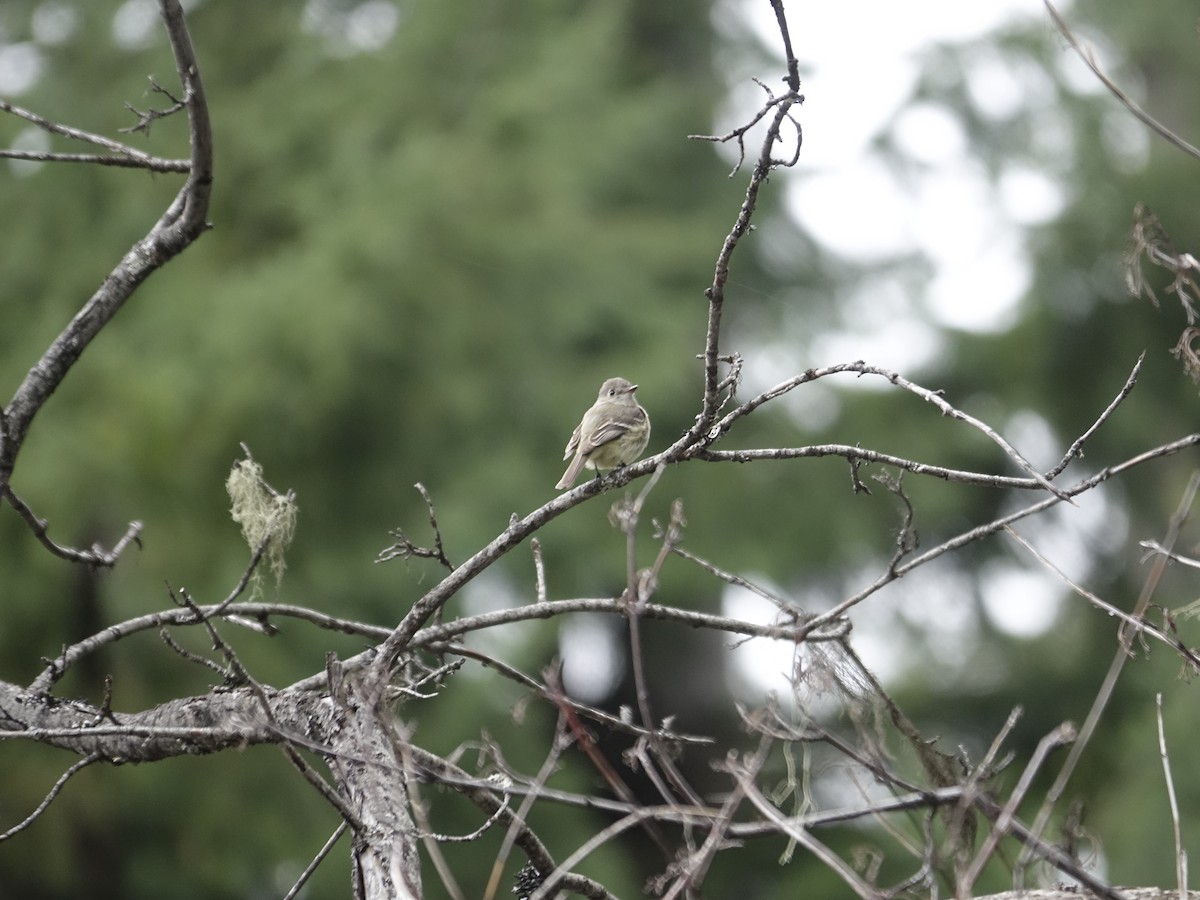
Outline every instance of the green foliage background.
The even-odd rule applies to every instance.
[[[279,599],[390,625],[438,575],[421,565],[373,564],[394,526],[421,536],[426,514],[412,483],[430,488],[451,558],[459,562],[521,514],[552,497],[562,443],[603,377],[620,374],[641,383],[658,451],[691,423],[699,396],[705,285],[745,187],[710,146],[684,137],[709,130],[725,86],[708,2],[398,4],[400,27],[380,50],[352,53],[336,35],[305,26],[317,8],[335,25],[360,7],[353,2],[245,4],[197,2],[190,19],[215,122],[217,150],[212,232],[146,285],[83,358],[35,423],[12,484],[67,543],[110,542],[132,518],[144,521],[144,546],[110,573],[86,574],[48,557],[9,509],[0,513],[0,678],[27,682],[64,641],[168,604],[167,585],[208,603],[225,596],[247,561],[221,485],[244,440],[277,488],[297,491],[301,522]],[[906,373],[998,423],[1026,408],[1039,412],[1066,446],[1108,403],[1143,348],[1148,359],[1135,396],[1089,447],[1087,465],[1099,467],[1195,429],[1195,393],[1166,352],[1182,325],[1179,311],[1130,301],[1119,268],[1134,203],[1149,202],[1184,249],[1200,244],[1190,185],[1198,164],[1156,141],[1144,167],[1121,166],[1104,134],[1123,113],[1109,98],[1073,91],[1058,69],[1064,49],[1046,25],[933,52],[913,98],[955,109],[989,172],[1019,161],[1060,178],[1070,199],[1061,217],[1028,235],[1036,276],[1014,328],[997,335],[944,334],[947,350],[927,371]],[[31,831],[0,846],[0,882],[21,897],[279,897],[337,822],[273,751],[254,749],[213,758],[84,771]],[[898,512],[885,491],[854,498],[844,464],[821,460],[749,467],[688,466],[667,472],[655,496],[657,517],[680,495],[689,517],[688,548],[722,565],[829,602],[855,590],[890,556]],[[175,178],[59,164],[31,172],[0,166],[0,389],[8,397],[40,353],[179,186]],[[1026,642],[1002,635],[979,607],[979,578],[1012,548],[995,542],[944,564],[943,575],[963,574],[973,630],[957,663],[929,654],[893,686],[920,728],[946,745],[985,746],[1017,701],[1027,707],[1015,738],[1019,767],[1042,734],[1065,718],[1081,719],[1113,651],[1113,624],[1073,599],[1053,632]],[[1192,694],[1161,651],[1132,667],[1078,784],[1116,882],[1171,883],[1168,823],[1149,722],[1154,691],[1168,692],[1168,730],[1192,728]],[[826,362],[805,355],[816,330],[837,321],[845,289],[870,273],[826,254],[780,215],[773,176],[757,231],[736,258],[725,345],[755,366],[764,345],[789,347],[795,371]],[[47,70],[19,103],[57,120],[109,135],[132,120],[121,105],[148,106],[147,74],[170,86],[173,64],[160,36],[135,50],[113,42],[114,1],[69,5],[80,22],[69,41],[41,47]],[[995,469],[1004,463],[987,443],[891,392],[845,393],[836,422],[817,431],[768,412],[732,438],[730,447],[844,441],[952,466]],[[1194,10],[1182,1],[1138,6],[1105,0],[1080,11],[1124,57],[1118,78],[1140,85],[1148,107],[1186,135],[1197,129]],[[536,705],[515,722],[516,689],[471,671],[453,680],[438,700],[404,709],[424,746],[447,752],[487,728],[515,765],[534,772],[550,742],[552,715]],[[1111,489],[1129,536],[1114,555],[1097,542],[1093,589],[1129,609],[1143,574],[1135,541],[1163,533],[1195,457],[1152,466]],[[729,715],[720,644],[651,633],[660,711],[742,744]],[[210,678],[147,635],[89,663],[63,682],[60,693],[97,699],[109,673],[118,711],[209,689]],[[599,502],[574,510],[542,534],[552,596],[603,596],[621,588],[624,551]],[[780,842],[720,856],[709,881],[713,896],[835,896],[842,889],[806,857],[779,867]],[[981,47],[1043,70],[1053,93],[1042,109],[995,123],[974,111],[962,74]],[[320,669],[327,649],[349,656],[362,644],[288,623],[275,641],[228,635],[261,680],[280,685]],[[907,480],[927,546],[997,514],[1012,497]],[[0,750],[0,830],[32,810],[68,759],[8,742]],[[634,839],[609,845],[583,868],[629,897],[660,864]],[[533,586],[529,554],[517,552],[469,596],[480,605],[528,600]],[[663,602],[718,611],[720,586],[674,560],[662,587]],[[499,837],[447,850],[470,897],[480,894]],[[555,622],[514,634],[507,658],[535,673],[555,653]],[[563,857],[604,820],[539,810]],[[466,834],[479,820],[457,797],[429,791],[438,829]],[[48,4],[13,0],[0,9],[4,41],[31,40],[30,19]],[[308,896],[346,896],[345,854],[334,851]],[[144,145],[156,154],[185,156],[182,122],[159,122]],[[932,638],[919,622],[897,618],[896,635],[920,660]],[[904,258],[887,266],[919,295],[926,263]],[[1067,157],[1035,139],[1049,121],[1071,133]],[[1196,812],[1200,780],[1177,769],[1185,811]],[[1178,605],[1195,587],[1176,573],[1162,595]],[[824,836],[841,850],[879,836],[850,831]],[[594,790],[587,772],[570,766],[560,784]],[[789,260],[762,263],[761,234]],[[24,125],[0,119],[0,142],[7,146]]]

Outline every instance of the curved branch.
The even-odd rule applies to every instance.
[[[82,550],[59,544],[48,536],[49,522],[40,517],[19,497],[12,490],[10,485],[4,485],[0,492],[0,499],[6,499],[22,519],[26,521],[37,540],[53,554],[71,562],[80,562],[92,566],[112,568],[130,543],[136,543],[140,546],[140,533],[143,526],[139,520],[131,522],[126,532],[116,543],[111,550],[105,550],[97,543],[87,550]]]
[[[1043,488],[1049,491],[1061,500],[1069,501],[1068,495],[1052,484],[1001,435],[985,423],[954,406],[944,399],[939,391],[926,388],[903,377],[899,373],[858,360],[807,371],[782,382],[736,408],[712,426],[707,440],[710,444],[728,431],[732,424],[767,402],[785,394],[802,385],[834,374],[847,373],[880,377],[937,407],[943,416],[964,422],[981,432],[1000,448],[1016,465],[1027,473]],[[705,447],[698,447],[692,455],[699,455]]]
[[[83,658],[108,645],[137,633],[156,630],[166,626],[190,626],[218,617],[262,631],[259,624],[276,615],[306,621],[323,629],[379,641],[385,640],[393,632],[390,628],[337,617],[306,607],[287,604],[258,602],[223,603],[161,610],[114,624],[64,649],[28,687],[35,692],[45,692]],[[443,643],[469,633],[502,625],[575,613],[586,612],[621,615],[614,598],[587,598],[571,600],[548,601],[462,618],[418,630],[407,646],[415,649]],[[641,613],[644,617],[675,622],[695,628],[707,628],[745,636],[796,641],[801,624],[762,625],[726,617],[648,603]],[[845,626],[836,625],[828,630],[806,634],[806,641],[839,640],[845,636]],[[322,673],[295,683],[292,688],[318,690],[324,687],[326,674]],[[374,651],[367,651],[342,663],[350,670],[374,656]]]
[[[195,54],[179,0],[160,0],[160,6],[185,98],[190,128],[190,175],[181,190],[148,234],[134,245],[28,373],[0,417],[0,488],[6,488],[32,421],[84,351],[147,277],[189,246],[207,227],[206,218],[213,180],[213,144],[210,119]]]
[[[1130,98],[1100,67],[1096,61],[1091,49],[1081,44],[1063,17],[1049,0],[1043,1],[1055,25],[1064,38],[1076,52],[1084,63],[1119,102],[1127,108],[1137,119],[1177,148],[1195,158],[1200,160],[1200,148],[1196,147],[1160,123]]]
[[[91,754],[71,765],[55,783],[35,810],[19,823],[0,834],[0,842],[10,839],[33,824],[47,809],[64,787],[69,779],[82,769],[102,759],[99,754]]]

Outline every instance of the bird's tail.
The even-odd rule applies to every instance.
[[[556,485],[556,489],[561,490],[569,488],[574,484],[585,462],[583,453],[577,451],[570,464],[560,480]]]

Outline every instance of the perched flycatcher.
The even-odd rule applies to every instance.
[[[603,469],[610,470],[632,462],[638,458],[646,447],[650,434],[650,423],[646,412],[636,401],[634,394],[638,386],[618,377],[606,380],[601,387],[596,403],[585,413],[566,446],[563,459],[574,457],[556,487],[560,490],[572,487],[584,465],[599,472]]]

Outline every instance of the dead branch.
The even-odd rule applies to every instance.
[[[102,284],[31,369],[0,416],[0,498],[8,499],[11,475],[32,421],[87,347],[151,274],[183,251],[204,232],[212,184],[213,148],[211,126],[199,66],[179,0],[161,0],[160,5],[188,113],[191,151],[185,184],[146,236],[134,244]],[[94,136],[74,131],[70,136],[97,142]]]

